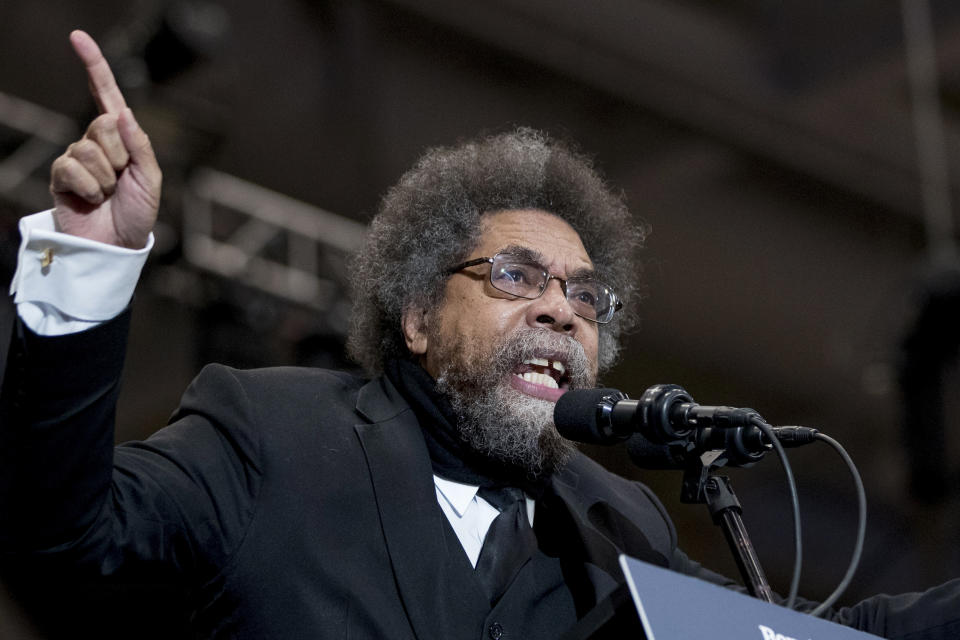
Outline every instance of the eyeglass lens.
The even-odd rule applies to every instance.
[[[490,275],[491,283],[495,288],[515,296],[532,299],[541,296],[549,281],[551,275],[540,265],[520,260],[508,254],[499,254],[494,257]],[[594,280],[573,278],[567,280],[564,287],[567,300],[576,314],[588,319],[600,322],[607,322],[612,317],[615,296],[607,286]]]

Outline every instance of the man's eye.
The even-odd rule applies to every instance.
[[[515,283],[523,283],[527,281],[527,277],[525,272],[519,269],[513,269],[513,270],[502,271],[502,277],[511,281]]]
[[[581,290],[576,293],[576,299],[577,301],[589,306],[594,306],[597,301],[597,296],[593,292],[586,290]]]
[[[588,307],[595,307],[601,298],[601,293],[597,286],[589,282],[574,282],[568,284],[568,296],[571,302]]]
[[[532,269],[523,265],[506,265],[497,270],[495,276],[495,280],[499,283],[515,285],[529,285],[535,282],[535,276],[532,272]]]

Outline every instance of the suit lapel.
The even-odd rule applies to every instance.
[[[418,423],[413,413],[388,381],[383,378],[368,383],[360,392],[356,408],[372,423],[355,425],[369,469],[386,544],[399,592],[415,634],[419,638],[437,637],[438,632],[447,637],[469,637],[475,631],[463,626],[472,617],[460,613],[476,595],[475,584],[455,579],[461,574],[451,568],[453,562],[464,561],[462,548],[451,548],[444,530],[447,524],[437,502],[428,452]]]
[[[581,479],[577,471],[569,467],[554,476],[538,506],[535,522],[542,549],[549,554],[560,558],[565,578],[573,596],[580,617],[624,581],[618,560],[622,553],[644,561],[667,567],[668,560],[653,548],[644,534],[635,523],[608,501],[594,496],[581,485]]]

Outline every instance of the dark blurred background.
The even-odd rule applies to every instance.
[[[960,574],[960,380],[956,366],[960,316],[960,289],[950,202],[960,182],[960,4],[951,1],[695,0],[355,0],[232,0],[3,0],[0,11],[0,281],[9,282],[16,254],[18,216],[50,206],[46,186],[48,166],[94,114],[84,75],[66,40],[71,28],[85,28],[100,42],[160,156],[166,188],[155,250],[138,291],[117,439],[143,438],[164,423],[190,379],[207,360],[250,366],[293,363],[344,368],[343,340],[349,309],[344,284],[349,256],[384,192],[425,148],[527,124],[578,143],[653,230],[644,254],[646,295],[638,304],[644,322],[606,383],[637,396],[657,381],[681,384],[701,403],[754,407],[771,423],[815,426],[842,442],[862,470],[871,506],[864,562],[843,602],[882,592],[917,590]],[[801,593],[817,599],[830,593],[846,568],[857,522],[854,487],[838,456],[822,444],[791,453],[800,491],[806,551]],[[95,590],[68,585],[57,598],[22,596],[38,625],[50,635],[62,634],[65,620],[127,628],[141,624],[137,637],[185,636],[174,592],[121,585]],[[772,456],[752,469],[731,471],[749,529],[774,588],[786,593],[793,559],[788,501],[782,469]],[[653,484],[678,524],[682,547],[712,568],[737,577],[729,551],[703,506],[679,504],[680,474],[635,470],[621,448],[588,451],[610,468]]]

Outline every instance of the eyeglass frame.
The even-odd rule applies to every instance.
[[[469,267],[487,263],[491,265],[488,275],[488,280],[491,286],[498,291],[522,299],[534,300],[540,298],[548,288],[551,279],[555,279],[560,283],[562,292],[567,300],[567,280],[590,280],[586,278],[579,277],[569,278],[563,278],[553,275],[541,264],[535,261],[521,257],[509,252],[499,252],[490,257],[481,257],[473,259],[447,269],[447,275],[451,275]],[[545,281],[539,293],[533,297],[523,296],[500,288],[493,281],[493,273],[492,266],[498,256],[510,256],[521,262],[538,267],[546,277]],[[608,324],[613,318],[614,314],[623,307],[623,302],[610,286],[598,280],[594,281],[609,291],[614,303],[608,319],[603,321],[588,317],[579,313],[570,305],[575,315],[598,325]]]

